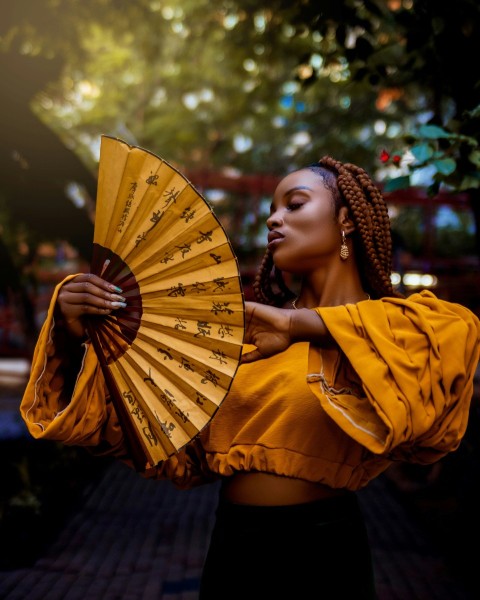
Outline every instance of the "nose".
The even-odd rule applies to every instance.
[[[270,230],[276,227],[280,227],[283,223],[283,220],[278,210],[276,210],[269,216],[266,222],[268,229]]]

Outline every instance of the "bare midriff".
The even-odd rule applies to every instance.
[[[224,498],[232,503],[263,506],[275,506],[299,504],[346,494],[345,490],[336,490],[323,485],[293,478],[279,476],[272,474],[256,472],[250,473],[238,473],[223,480],[222,485],[222,493]]]

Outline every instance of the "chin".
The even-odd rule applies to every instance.
[[[294,275],[299,275],[304,272],[299,268],[299,263],[293,265],[291,260],[288,261],[274,261],[275,267],[283,273]]]

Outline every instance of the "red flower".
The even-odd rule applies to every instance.
[[[399,155],[397,154],[392,157],[392,161],[395,165],[399,165],[402,157]]]
[[[383,149],[380,155],[380,159],[382,163],[387,163],[390,157],[389,153],[384,149]]]

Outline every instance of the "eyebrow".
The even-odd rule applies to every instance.
[[[313,189],[307,186],[302,186],[304,185],[300,186],[296,186],[287,191],[284,195],[284,196],[288,196],[295,192],[299,190],[304,190],[313,191]]]
[[[313,189],[307,186],[301,185],[300,186],[296,186],[287,191],[284,195],[284,197],[288,197],[297,191],[302,190],[313,191]],[[274,203],[272,202],[270,206],[270,213],[271,213],[274,207]]]

